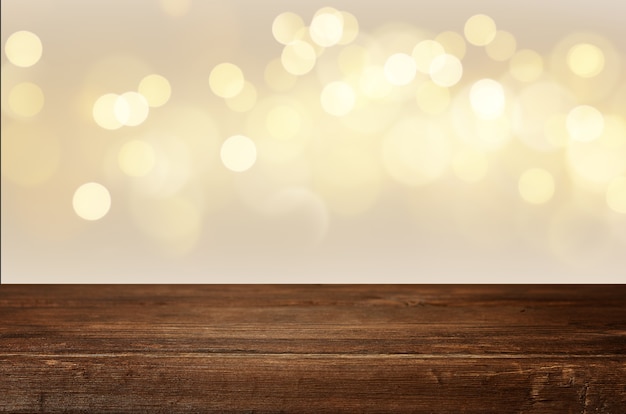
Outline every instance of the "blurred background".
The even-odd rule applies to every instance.
[[[99,1],[2,0],[2,109],[2,283],[323,283],[582,283],[626,283],[626,25],[626,3],[610,0],[513,2],[444,0],[434,3],[390,0],[380,3],[351,0],[330,2],[173,0]]]

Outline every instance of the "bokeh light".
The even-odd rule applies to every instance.
[[[604,127],[604,119],[602,113],[594,107],[587,105],[581,105],[572,109],[567,115],[566,122],[567,131],[572,139],[578,141],[591,141],[598,138],[602,134]]]
[[[498,30],[493,40],[485,46],[485,51],[490,58],[496,61],[505,61],[509,59],[514,55],[517,46],[517,42],[513,34],[507,31],[502,30]]]
[[[385,76],[390,83],[397,86],[405,85],[411,82],[415,76],[417,68],[415,61],[411,56],[402,53],[398,53],[389,57],[386,61],[384,67]]]
[[[416,67],[418,71],[424,74],[429,74],[431,70],[431,66],[434,60],[439,56],[445,54],[445,50],[443,46],[434,40],[424,40],[420,42],[413,48],[412,55],[416,63]]]
[[[274,59],[267,64],[264,73],[264,78],[267,85],[274,90],[280,92],[284,92],[290,90],[296,84],[297,76],[287,71],[284,66],[281,59]]]
[[[212,69],[209,78],[210,89],[218,96],[224,98],[231,98],[240,93],[244,86],[244,78],[243,73],[237,65],[228,62],[219,64]]]
[[[123,145],[119,152],[118,160],[120,168],[126,175],[133,177],[139,177],[147,175],[154,167],[156,163],[156,156],[154,150],[150,144],[140,140],[131,140]]]
[[[317,56],[314,48],[307,42],[298,40],[285,46],[281,55],[281,61],[283,66],[287,72],[293,75],[304,75],[312,70],[316,62]]]
[[[310,30],[310,26],[306,26],[301,28],[297,36],[303,42],[310,46],[315,53],[316,58],[321,56],[328,49],[325,47],[320,45],[313,40],[311,36]]]
[[[147,119],[149,112],[149,106],[147,101],[140,93],[129,91],[117,97],[114,104],[113,109],[116,118],[119,123],[126,126],[137,126],[143,123]]]
[[[163,76],[156,74],[152,74],[143,78],[140,82],[138,87],[138,91],[146,100],[150,107],[159,107],[165,104],[170,99],[171,91],[171,87],[169,81]]]
[[[283,12],[274,18],[272,25],[272,33],[276,41],[284,45],[287,45],[297,40],[298,33],[304,26],[304,22],[301,16],[292,12]]]
[[[458,33],[453,31],[444,31],[436,36],[434,40],[438,43],[443,47],[445,52],[454,56],[459,59],[463,59],[466,53],[466,43],[464,37]]]
[[[529,49],[522,49],[515,53],[510,60],[510,74],[516,79],[522,82],[532,82],[538,79],[543,72],[543,58],[536,52]]]
[[[430,66],[429,71],[430,76],[433,82],[439,86],[446,87],[450,87],[456,85],[461,79],[463,72],[463,68],[459,59],[453,55],[445,54],[441,54],[433,59]]]
[[[610,39],[598,33],[586,31],[575,31],[564,38],[556,44],[546,61],[549,65],[550,75],[556,78],[565,85],[577,98],[579,103],[595,105],[599,102],[605,102],[610,100],[609,96],[619,96],[618,90],[623,74],[623,52],[617,46],[614,39]]]
[[[81,218],[85,220],[92,221],[98,220],[102,218],[109,212],[111,205],[111,197],[109,191],[101,184],[94,182],[89,182],[80,186],[74,193],[72,203],[75,213]]]
[[[496,24],[492,18],[483,14],[475,14],[466,21],[464,28],[464,33],[468,42],[476,46],[484,46],[493,41],[496,36]]]
[[[352,13],[345,11],[341,11],[342,29],[342,34],[341,38],[338,42],[339,45],[345,45],[349,44],[354,41],[357,37],[359,33],[359,24],[357,19]]]
[[[541,81],[527,85],[519,92],[514,106],[513,129],[517,137],[527,146],[537,151],[544,152],[550,152],[564,146],[570,140],[569,136],[565,137],[567,142],[562,142],[564,137],[560,136],[566,126],[565,117],[574,103],[574,97],[558,83],[550,81]],[[554,128],[553,123],[556,123],[557,142],[552,142],[555,138],[553,129],[552,134],[546,134],[546,128]]]
[[[425,277],[516,274],[517,280],[553,271],[562,276],[618,272],[626,242],[626,92],[624,39],[610,19],[601,24],[584,4],[568,5],[566,14],[550,16],[551,25],[520,23],[552,10],[509,6],[460,4],[450,14],[397,1],[383,9],[356,2],[347,10],[310,4],[271,2],[260,8],[237,2],[221,3],[186,0],[159,0],[148,6],[124,8],[114,2],[76,3],[63,17],[63,31],[50,25],[60,19],[41,19],[43,11],[17,5],[20,0],[6,0],[1,81],[3,221],[10,270],[21,276],[42,273],[24,257],[39,257],[44,250],[59,254],[57,275],[98,267],[116,274],[178,272],[209,280],[214,275],[249,275],[330,274],[403,273],[401,281],[423,281]],[[106,32],[106,17],[118,14],[115,30]],[[65,241],[61,249],[44,244],[52,240]],[[111,263],[98,263],[104,250]],[[93,222],[108,216],[106,227]]]
[[[291,106],[281,105],[277,105],[269,111],[266,123],[267,129],[272,137],[279,139],[289,139],[294,137],[299,132],[302,127],[302,120],[298,111]]]
[[[603,131],[595,140],[574,140],[569,142],[566,151],[567,164],[576,183],[590,190],[599,191],[604,191],[606,185],[615,177],[626,173],[626,123],[623,118],[614,115],[606,117],[603,121]]]
[[[351,86],[344,82],[337,81],[326,85],[322,91],[320,99],[322,107],[326,113],[336,116],[342,116],[348,114],[353,109],[355,102],[355,95]]]
[[[29,82],[23,82],[13,87],[9,93],[9,107],[13,113],[21,117],[29,118],[38,114],[42,109],[44,105],[44,94],[40,87],[33,83]]]
[[[483,179],[487,174],[489,164],[486,155],[482,152],[474,150],[463,150],[456,153],[452,159],[452,164],[451,162],[452,169],[455,175],[462,180],[470,183],[477,182]]]
[[[570,69],[574,74],[584,78],[588,78],[596,76],[603,70],[605,61],[604,55],[601,49],[592,44],[586,43],[581,43],[573,46],[570,49],[567,56],[567,62]]]
[[[391,93],[393,86],[387,80],[383,66],[370,65],[365,68],[360,75],[359,80],[359,88],[362,94],[371,99],[383,99]]]
[[[329,10],[325,10],[316,14],[313,18],[309,28],[309,32],[312,40],[318,45],[324,47],[330,47],[339,43],[343,36],[343,16],[336,10],[329,8]]]
[[[251,168],[256,161],[257,155],[256,147],[253,141],[248,137],[241,135],[234,135],[225,140],[221,147],[220,156],[225,167],[234,172],[242,172]]]
[[[14,65],[20,67],[30,67],[36,64],[41,58],[43,49],[41,40],[37,35],[29,31],[21,30],[10,35],[6,41],[4,50],[8,60]]]
[[[539,168],[532,168],[527,170],[520,176],[518,188],[519,188],[519,192],[523,200],[531,204],[543,204],[549,201],[553,196],[555,189],[555,182],[553,176],[546,170]]]
[[[474,83],[470,90],[470,102],[473,110],[480,118],[487,119],[494,119],[502,115],[505,105],[505,98],[504,91],[501,84],[494,80],[490,79],[483,79]]]
[[[496,151],[501,150],[507,146],[513,137],[513,129],[514,125],[509,116],[487,117],[482,117],[478,116],[472,106],[471,97],[471,88],[467,87],[458,93],[453,102],[451,107],[452,127],[460,140],[467,146],[476,150],[485,151]]]
[[[110,93],[101,96],[94,102],[92,113],[94,121],[101,127],[108,130],[114,130],[120,128],[123,124],[118,118],[116,114],[115,108],[118,101],[119,95]]]

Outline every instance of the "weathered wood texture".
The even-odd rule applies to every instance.
[[[302,285],[173,285],[87,285],[21,286],[0,286],[0,412],[280,412],[567,413],[626,413],[626,286],[476,285],[472,286]]]

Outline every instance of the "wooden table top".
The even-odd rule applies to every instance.
[[[2,285],[0,295],[0,412],[300,412],[547,413],[626,413],[626,285],[395,285]]]

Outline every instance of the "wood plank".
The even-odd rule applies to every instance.
[[[278,412],[466,412],[470,413],[548,412],[571,413],[599,412],[620,413],[625,406],[626,364],[622,361],[599,361],[595,359],[499,359],[394,357],[390,356],[296,355],[206,355],[190,356],[139,355],[11,357],[0,361],[0,374],[4,379],[0,388],[4,409],[13,412],[61,412],[69,408],[71,412]]]
[[[315,325],[303,327],[296,323],[278,326],[265,326],[261,324],[217,327],[180,325],[150,326],[129,323],[91,324],[80,323],[73,326],[65,325],[48,326],[36,324],[11,330],[4,326],[0,332],[0,347],[6,350],[17,349],[21,352],[39,352],[48,354],[83,353],[98,353],[105,349],[109,352],[133,353],[149,350],[162,352],[207,353],[231,352],[244,353],[335,353],[339,351],[348,354],[372,353],[411,354],[518,354],[626,356],[626,334],[623,330],[563,328],[526,326],[505,327],[499,326],[477,327],[451,324],[444,326],[398,324],[350,326],[335,326]]]
[[[134,285],[108,286],[90,285],[26,286],[0,286],[0,412],[505,412],[626,413],[626,286],[404,285],[290,285]]]

